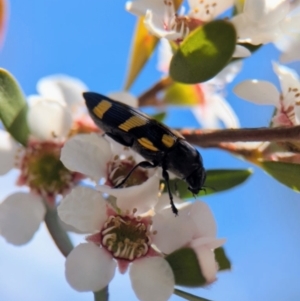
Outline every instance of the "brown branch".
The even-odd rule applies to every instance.
[[[144,106],[148,106],[152,105],[156,106],[159,104],[156,95],[159,92],[165,89],[170,86],[173,82],[171,78],[169,77],[165,77],[158,82],[156,83],[145,92],[141,95],[138,98],[139,103],[139,107]]]
[[[211,131],[205,130],[196,130],[192,131],[183,129],[179,131],[189,142],[198,146],[203,147],[214,147],[218,146],[223,143],[230,142],[263,142],[267,141],[272,142],[300,142],[300,126],[294,126],[292,127],[263,128],[236,129],[228,129]]]

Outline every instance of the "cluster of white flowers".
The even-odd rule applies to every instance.
[[[55,206],[56,195],[66,193],[82,179],[83,175],[67,170],[60,161],[60,151],[63,144],[72,129],[87,128],[95,128],[91,120],[82,114],[83,100],[80,94],[88,88],[79,80],[64,76],[51,76],[40,80],[37,85],[38,95],[28,96],[29,109],[27,115],[27,122],[31,133],[26,146],[20,146],[6,131],[0,130],[0,175],[4,175],[12,169],[17,168],[20,172],[15,184],[28,187],[27,192],[17,192],[9,196],[0,203],[0,233],[8,242],[18,245],[24,244],[30,240],[43,220],[46,210],[46,206]]]
[[[242,10],[235,15],[230,21],[234,24],[238,35],[238,43],[249,43],[255,45],[264,44],[272,42],[283,52],[282,60],[287,61],[296,60],[300,59],[300,55],[297,47],[300,42],[300,17],[299,2],[287,0],[245,0]],[[186,10],[182,7],[177,15],[173,1],[163,0],[137,0],[126,2],[126,9],[130,12],[138,16],[145,16],[145,25],[153,35],[170,40],[180,42],[188,35],[191,30],[218,17],[235,4],[235,0],[206,0],[200,1],[188,0],[189,9],[187,14],[182,13]],[[251,55],[245,47],[238,45],[233,57],[243,57]]]
[[[188,87],[193,92],[190,99],[185,99],[186,102],[192,102],[194,99],[194,105],[191,106],[191,110],[199,124],[204,128],[212,129],[220,127],[220,123],[227,128],[239,128],[239,122],[238,118],[228,102],[226,100],[224,96],[225,86],[233,80],[242,67],[242,61],[237,61],[230,64],[212,79],[206,82],[192,85],[179,84],[183,87],[183,89]],[[169,65],[172,57],[172,51],[169,42],[165,39],[161,39],[159,47],[158,58],[158,70],[167,75],[169,69]],[[176,103],[176,98],[181,96],[180,95],[172,95],[172,101]],[[181,98],[178,102],[183,101]]]
[[[279,92],[275,85],[269,82],[260,80],[251,80],[243,81],[234,88],[235,93],[242,98],[261,105],[271,105],[275,106],[276,110],[272,120],[272,127],[299,125],[300,123],[300,82],[299,77],[292,69],[276,63],[273,63],[273,68],[279,80],[281,88],[281,92]]]
[[[173,292],[175,281],[172,269],[164,258],[164,254],[169,254],[176,250],[187,246],[193,248],[197,255],[201,269],[207,283],[215,281],[218,268],[214,256],[213,250],[223,244],[225,240],[216,238],[216,225],[209,207],[201,201],[183,203],[175,196],[175,201],[179,209],[179,215],[175,218],[170,208],[168,194],[159,195],[160,183],[160,178],[157,171],[150,171],[139,168],[134,172],[126,183],[127,187],[115,189],[113,187],[126,176],[129,170],[141,160],[139,155],[97,134],[81,134],[68,140],[62,150],[61,161],[70,169],[84,174],[96,183],[95,187],[75,187],[61,202],[58,208],[58,214],[63,221],[83,233],[90,234],[86,237],[87,242],[76,247],[67,258],[66,265],[66,277],[71,286],[80,291],[97,291],[103,289],[113,278],[117,266],[122,274],[129,268],[129,272],[133,289],[140,300],[167,300]],[[103,195],[110,195],[104,199]],[[112,201],[111,196],[116,197]]]
[[[66,277],[71,286],[80,291],[98,291],[107,286],[114,276],[116,266],[122,274],[129,269],[133,289],[140,300],[167,300],[174,291],[175,279],[171,268],[164,256],[183,247],[190,247],[195,251],[204,277],[207,284],[215,282],[218,269],[213,250],[221,246],[225,239],[216,239],[216,223],[208,206],[202,202],[185,202],[174,196],[180,214],[175,218],[170,207],[169,195],[161,193],[160,170],[138,168],[131,175],[124,188],[113,189],[143,157],[94,131],[95,127],[86,116],[86,111],[83,106],[81,93],[87,89],[82,83],[75,79],[64,77],[49,77],[38,82],[39,96],[29,96],[28,122],[31,134],[25,147],[21,146],[2,130],[0,147],[1,157],[0,170],[3,175],[16,166],[20,171],[20,175],[15,182],[28,188],[28,192],[17,192],[7,197],[0,205],[0,233],[9,242],[16,245],[27,243],[32,237],[43,220],[48,207],[53,208],[57,207],[57,195],[63,197],[58,206],[58,213],[61,220],[81,233],[89,234],[85,242],[76,247],[68,256],[66,262]],[[120,99],[133,106],[137,106],[137,100],[126,92],[111,94],[116,99]],[[80,186],[77,184],[91,183],[95,186]],[[89,182],[81,182],[86,178]]]
[[[174,201],[180,214],[175,218],[170,207],[169,195],[162,192],[161,168],[150,169],[136,168],[122,188],[115,188],[143,158],[133,151],[114,142],[97,129],[87,114],[82,95],[88,88],[79,80],[63,76],[43,78],[37,85],[38,95],[28,97],[29,107],[27,117],[30,135],[26,145],[21,146],[6,132],[0,129],[0,176],[15,168],[20,169],[16,184],[26,186],[28,191],[17,192],[9,196],[0,203],[0,233],[10,244],[21,245],[30,240],[44,219],[47,208],[57,208],[60,219],[81,233],[87,234],[86,241],[75,247],[66,259],[66,277],[71,286],[78,291],[99,291],[106,287],[113,278],[117,267],[122,274],[128,270],[134,292],[140,300],[168,300],[174,291],[175,279],[172,269],[165,256],[184,247],[194,249],[203,276],[207,284],[214,282],[218,270],[214,250],[224,244],[225,239],[217,239],[216,223],[208,206],[201,201],[184,202],[174,195]],[[144,22],[150,33],[161,38],[158,68],[164,75],[168,73],[172,53],[169,41],[181,43],[193,29],[217,18],[234,5],[234,0],[188,0],[189,8],[187,15],[182,7],[177,12],[173,0],[137,0],[126,4],[126,9],[134,14],[145,17]],[[229,22],[233,23],[238,34],[237,43],[264,44],[272,42],[284,52],[283,60],[300,59],[300,53],[294,45],[300,45],[298,2],[283,0],[245,0],[243,7]],[[281,92],[271,83],[258,80],[243,81],[233,89],[239,97],[256,103],[276,106],[272,121],[272,127],[300,125],[300,82],[297,74],[287,67],[274,63],[273,68],[280,81]],[[241,62],[237,61],[230,64],[210,81],[189,86],[196,96],[196,104],[192,110],[199,123],[208,128],[217,128],[220,122],[228,128],[239,128],[238,118],[224,97],[225,86],[232,81],[241,68]],[[122,101],[134,107],[138,106],[137,99],[123,92],[109,95],[114,99]],[[251,55],[250,51],[238,44],[233,56],[239,58]],[[254,144],[256,149],[262,144]]]

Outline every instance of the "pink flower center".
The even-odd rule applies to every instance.
[[[55,200],[56,195],[65,193],[83,178],[81,174],[69,171],[62,163],[60,160],[60,153],[62,144],[63,143],[30,141],[27,146],[18,157],[17,167],[22,171],[17,182],[18,185],[28,185],[32,191],[47,199],[52,204]]]
[[[286,94],[281,96],[280,103],[280,107],[276,109],[276,113],[274,116],[272,120],[273,124],[274,127],[281,126],[292,126],[296,124],[295,111],[295,106],[300,105],[300,92],[297,88],[293,87],[289,87],[287,92]]]
[[[115,156],[114,160],[109,162],[107,165],[107,180],[106,184],[112,187],[116,186],[126,177],[136,164],[135,160],[131,157],[122,160],[117,156]],[[148,173],[145,169],[138,167],[130,176],[126,181],[122,187],[129,187],[142,184],[148,179]]]

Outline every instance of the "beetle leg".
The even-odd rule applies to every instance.
[[[169,175],[166,169],[163,168],[163,170],[162,175],[164,179],[166,182],[167,187],[169,195],[170,200],[170,204],[173,212],[175,215],[178,215],[178,210],[175,205],[173,201],[173,197],[171,192],[169,180]]]
[[[127,180],[134,171],[136,168],[140,167],[148,169],[149,168],[154,168],[158,166],[158,163],[151,163],[147,161],[143,161],[139,163],[133,167],[127,175],[119,184],[114,187],[115,188],[120,188]]]

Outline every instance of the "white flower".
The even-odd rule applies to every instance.
[[[192,112],[199,123],[205,128],[216,128],[220,127],[220,121],[226,128],[235,128],[239,127],[239,122],[236,115],[224,97],[225,86],[233,80],[237,73],[241,70],[242,62],[238,61],[228,65],[218,74],[212,79],[204,83],[192,85],[188,85],[189,89],[192,89],[193,94],[189,96],[196,99],[186,100],[187,102],[191,102],[195,105],[192,107]],[[157,69],[164,73],[168,72],[170,62],[172,55],[170,44],[166,39],[162,39],[159,47],[158,64]],[[184,88],[185,84],[181,86]]]
[[[117,266],[122,274],[129,268],[129,274],[134,292],[140,300],[168,300],[174,289],[175,279],[171,268],[163,256],[185,246],[190,246],[195,250],[200,263],[202,272],[208,283],[214,282],[217,266],[214,257],[213,249],[223,244],[224,240],[215,239],[216,229],[214,221],[209,209],[203,202],[197,202],[193,205],[189,204],[180,209],[179,215],[175,217],[170,208],[163,208],[153,217],[146,213],[139,216],[135,212],[142,211],[138,207],[144,203],[143,197],[133,195],[124,190],[123,197],[128,199],[137,206],[134,210],[127,209],[123,210],[115,210],[102,197],[101,193],[86,187],[76,187],[69,195],[64,198],[58,208],[58,213],[61,219],[66,223],[85,233],[90,233],[86,243],[81,244],[74,249],[66,259],[66,278],[70,285],[78,291],[98,291],[104,288],[112,280]],[[161,200],[164,204],[169,201],[168,196],[164,195]],[[152,196],[158,191],[158,187],[151,192]],[[156,201],[154,197],[152,206],[155,206]]]
[[[44,216],[46,208],[44,204],[45,200],[49,206],[54,206],[56,196],[65,193],[83,178],[79,173],[67,170],[60,161],[60,153],[62,145],[70,131],[73,123],[72,113],[77,103],[83,103],[81,94],[84,88],[83,84],[77,80],[67,77],[61,77],[44,78],[36,86],[41,95],[29,97],[29,105],[27,119],[31,134],[26,146],[19,145],[7,132],[0,130],[0,175],[4,175],[15,167],[21,171],[15,184],[27,186],[31,192],[14,193],[3,200],[0,206],[0,233],[9,242],[17,245],[26,243],[32,238]]]
[[[174,202],[179,210],[178,216],[174,219],[174,216],[171,211],[169,203],[169,198],[167,194],[163,194],[155,208],[156,214],[153,218],[153,230],[157,230],[155,244],[161,252],[168,254],[177,249],[186,246],[193,248],[197,255],[201,270],[207,282],[210,283],[216,280],[216,274],[218,269],[213,250],[224,244],[225,239],[216,239],[216,224],[210,208],[203,201],[187,202],[181,203],[183,202],[174,195]]]
[[[272,126],[287,126],[298,125],[300,122],[300,83],[298,75],[292,70],[284,66],[274,63],[273,64],[273,68],[279,79],[281,88],[281,94],[272,83],[266,81],[252,80],[245,81],[239,84],[234,88],[234,92],[241,98],[248,100],[257,104],[272,105],[276,106],[276,113],[273,117],[272,122]]]
[[[44,219],[44,216],[46,212],[46,209],[41,198],[38,196],[31,193],[18,192],[12,194],[5,199],[0,205],[0,235],[4,237],[6,240],[8,242],[15,245],[22,245],[30,241]]]
[[[130,1],[126,3],[126,9],[130,12],[139,16],[145,16],[145,25],[150,33],[161,38],[167,38],[168,40],[181,41],[186,37],[191,30],[204,23],[212,20],[217,16],[233,5],[234,0],[225,0],[217,1],[207,0],[201,1],[191,0],[189,1],[190,11],[188,15],[177,15],[175,9],[174,4],[172,0],[157,0],[153,1],[147,0],[138,0],[132,2]]]
[[[93,134],[79,135],[73,137],[67,141],[62,150],[61,155],[61,160],[68,169],[82,173],[91,179],[97,184],[102,180],[106,185],[98,185],[101,190],[109,194],[117,197],[117,206],[122,209],[134,209],[135,203],[128,204],[128,198],[123,196],[125,191],[133,196],[140,196],[144,198],[143,206],[139,205],[139,209],[146,211],[150,209],[153,197],[157,200],[157,196],[148,197],[143,195],[146,191],[152,192],[154,187],[158,187],[160,178],[156,176],[155,170],[137,168],[124,184],[125,188],[119,189],[114,189],[128,174],[137,163],[144,160],[141,156],[129,149],[121,145],[116,143],[111,139],[102,137],[94,133]]]
[[[84,107],[84,100],[81,94],[89,89],[82,82],[77,79],[71,77],[59,75],[42,78],[37,84],[38,95],[32,95],[28,97],[29,107],[28,115],[27,119],[31,134],[37,139],[43,140],[64,139],[70,131],[77,117]]]
[[[78,291],[98,291],[104,288],[113,278],[117,264],[122,274],[129,268],[129,273],[134,291],[140,300],[167,300],[173,292],[175,281],[171,268],[162,256],[152,249],[151,245],[155,240],[155,236],[151,229],[151,216],[137,216],[135,211],[126,210],[117,213],[102,197],[100,192],[84,187],[76,187],[61,203],[58,208],[58,214],[63,221],[83,232],[92,234],[87,239],[87,243],[81,244],[74,249],[66,259],[66,277],[70,285]],[[136,198],[133,203],[143,203],[143,198],[133,196],[124,190],[123,194],[127,198]],[[151,192],[152,196],[158,191],[158,187]],[[155,205],[155,199],[152,204]]]
[[[283,52],[280,58],[280,62],[288,62],[298,60],[300,59],[300,55],[298,50],[300,46],[300,9],[299,2],[296,1],[296,7],[292,7],[291,11],[288,15],[284,20],[282,26],[282,30],[283,34],[276,40],[274,41],[274,45],[282,52]]]
[[[178,19],[175,15],[175,9],[174,4],[172,0],[156,0],[152,1],[146,0],[140,0],[132,2],[130,1],[126,3],[126,9],[130,12],[139,16],[145,16],[145,25],[148,30],[154,35],[167,38],[173,40],[183,39],[184,37],[189,31],[185,24]]]
[[[285,0],[246,0],[244,6],[243,13],[236,16],[231,20],[235,26],[238,34],[238,40],[242,42],[247,42],[255,45],[268,43],[274,41],[279,38],[289,30],[294,27],[293,23],[297,22],[299,30],[299,17],[295,16],[294,22],[287,21],[287,17],[290,7],[289,1]]]
[[[227,66],[218,74],[212,79],[206,82],[196,85],[201,92],[202,90],[202,97],[199,98],[199,105],[192,108],[192,112],[200,124],[201,123],[204,128],[220,128],[220,123],[227,128],[239,128],[239,121],[237,116],[230,105],[224,97],[226,84],[230,83],[241,69],[242,65],[242,61],[237,61],[232,63]]]

